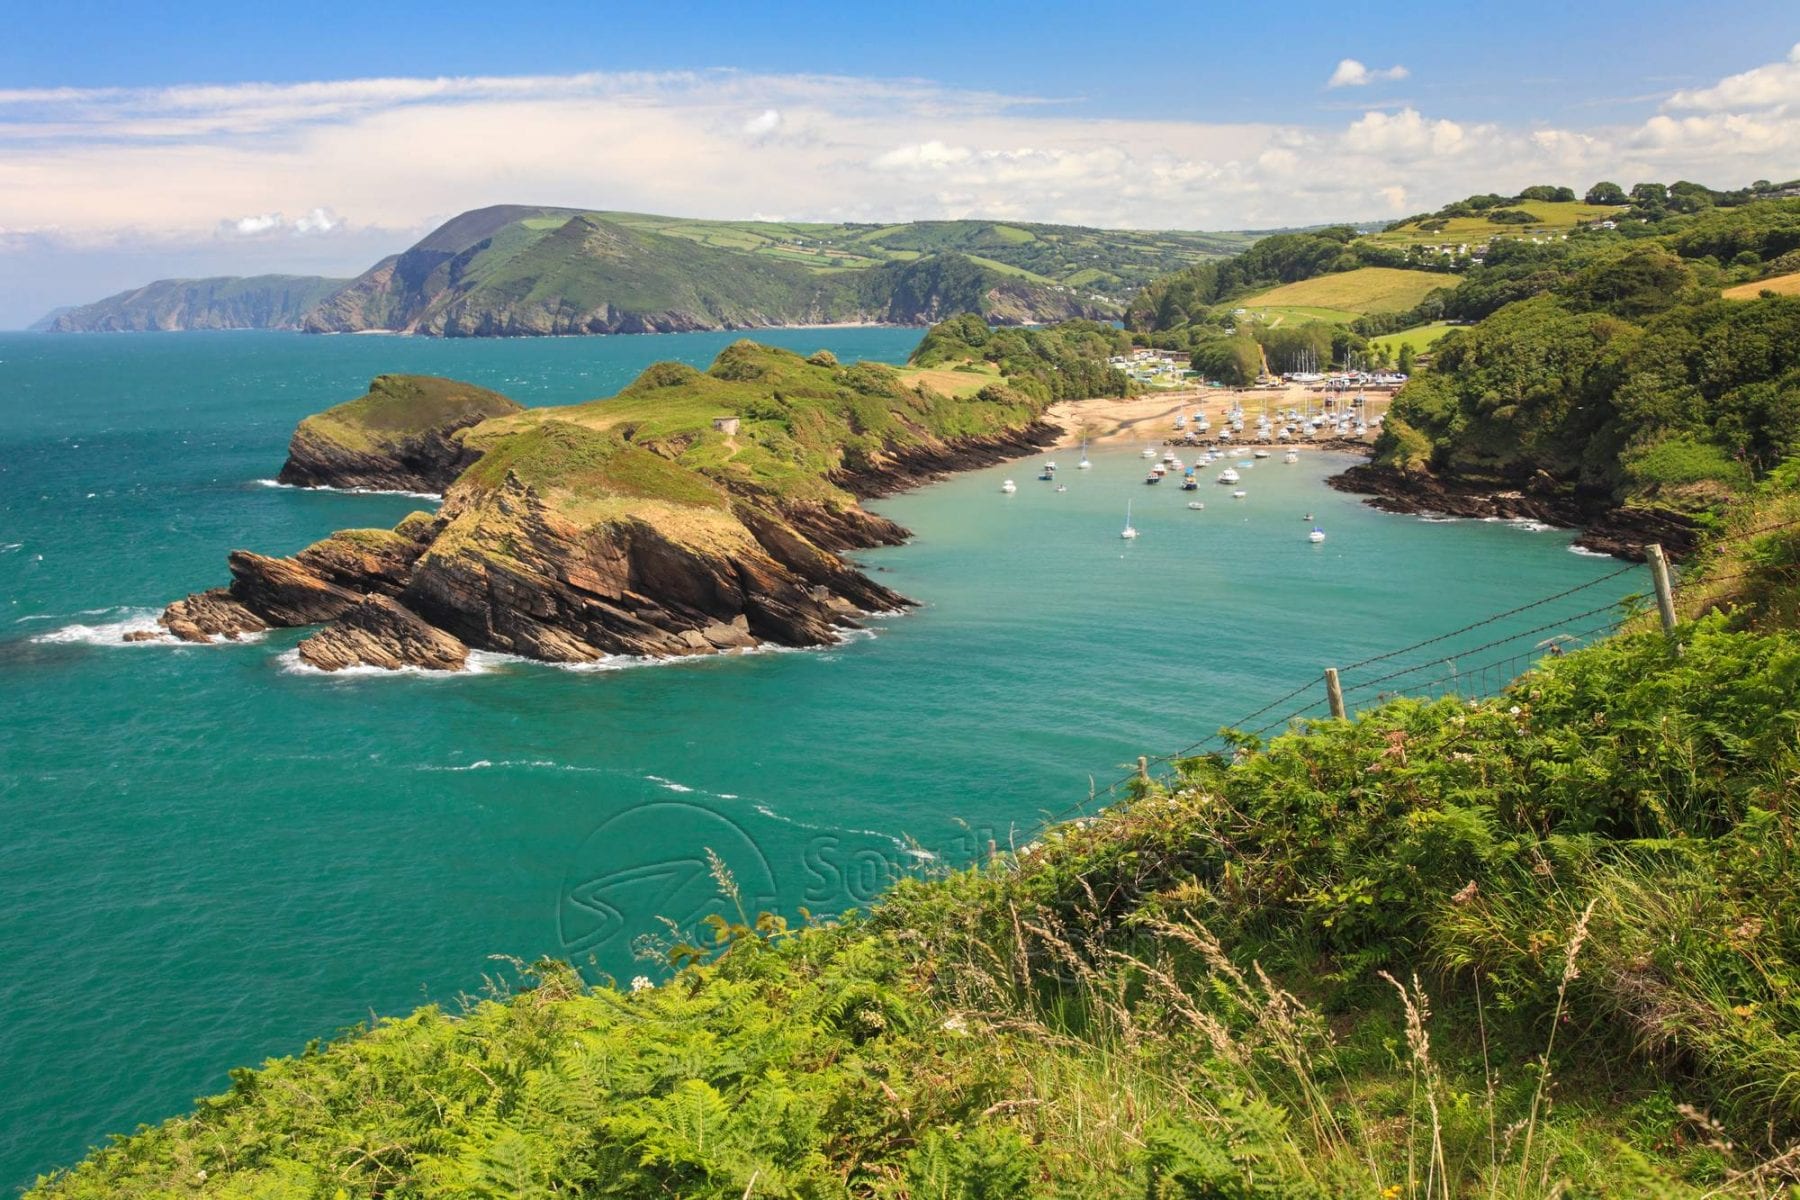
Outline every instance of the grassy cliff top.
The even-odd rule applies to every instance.
[[[704,506],[720,503],[720,488],[764,494],[780,500],[805,499],[841,504],[849,498],[830,481],[835,471],[866,464],[896,450],[1018,430],[1037,418],[1042,406],[988,379],[978,393],[948,396],[891,367],[867,362],[846,366],[825,354],[808,356],[741,340],[724,349],[705,373],[679,363],[656,363],[615,396],[574,406],[526,410],[485,422],[467,434],[467,443],[488,452],[457,484],[496,486],[514,469],[528,483],[574,496],[621,494]],[[739,420],[735,435],[713,427],[721,417]]]
[[[373,378],[365,395],[304,419],[300,426],[350,449],[369,449],[406,436],[521,411],[520,404],[497,392],[455,380],[432,376],[389,374]]]

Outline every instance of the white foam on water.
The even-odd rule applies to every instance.
[[[276,656],[282,671],[286,673],[333,679],[347,679],[404,677],[438,679],[453,679],[466,676],[490,673],[509,657],[471,651],[463,668],[452,672],[409,665],[391,669],[363,664],[327,671],[303,661],[296,646]]]
[[[22,549],[24,543],[0,543],[0,554],[11,553]]]
[[[378,495],[401,496],[440,502],[443,498],[442,494],[398,489],[383,489],[358,487],[346,488],[327,485],[302,485],[288,484],[272,478],[261,478],[253,481],[263,487],[312,492],[327,492],[354,495]]]
[[[161,610],[115,606],[81,611],[76,616],[118,616],[117,620],[96,622],[74,622],[32,637],[29,641],[39,644],[78,644],[114,647],[217,645],[243,644],[261,640],[263,633],[244,634],[235,640],[216,638],[207,643],[189,643],[176,638],[156,623]],[[153,633],[153,638],[126,641],[126,634]],[[18,620],[27,621],[61,619],[53,615],[35,615]]]
[[[695,792],[695,788],[655,775],[647,775],[643,777],[648,781],[654,782],[666,789],[678,793],[689,794]]]
[[[1569,552],[1580,556],[1600,558],[1612,558],[1610,554],[1585,547],[1572,542],[1567,548]]]

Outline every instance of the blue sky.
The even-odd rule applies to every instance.
[[[1466,4],[1205,5],[709,5],[504,6],[468,2],[237,6],[0,2],[0,328],[161,275],[288,270],[351,274],[459,210],[507,200],[719,216],[873,220],[980,215],[1144,227],[1233,228],[1405,215],[1465,193],[1542,182],[1695,178],[1722,184],[1800,176],[1800,5],[1770,2],[1557,6]]]

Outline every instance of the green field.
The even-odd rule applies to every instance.
[[[627,228],[683,239],[717,249],[801,265],[820,271],[866,268],[944,253],[959,253],[990,267],[1039,284],[1070,286],[1120,299],[1158,276],[1198,262],[1235,253],[1255,241],[1255,235],[1231,232],[1104,230],[1073,226],[975,221],[932,221],[885,225],[707,220],[608,211],[596,215]],[[525,222],[534,229],[552,229],[559,219],[550,216]]]
[[[1626,210],[1622,207],[1591,205],[1579,202],[1518,201],[1502,207],[1530,212],[1540,223],[1532,225],[1495,224],[1482,215],[1450,218],[1440,230],[1421,230],[1419,222],[1410,222],[1398,229],[1371,233],[1366,238],[1370,243],[1400,247],[1417,244],[1467,243],[1474,244],[1484,243],[1495,235],[1518,237],[1542,236],[1547,233],[1559,235],[1572,231],[1578,224],[1618,216]]]
[[[1763,291],[1771,291],[1779,295],[1800,295],[1800,273],[1794,273],[1751,282],[1729,288],[1722,293],[1724,298],[1729,299],[1754,300],[1760,297]]]
[[[1244,308],[1246,316],[1273,327],[1291,323],[1296,324],[1316,320],[1334,324],[1349,324],[1361,314],[1347,310],[1312,306],[1287,305],[1283,306],[1261,306]]]
[[[1359,315],[1404,311],[1417,305],[1431,290],[1454,285],[1455,279],[1438,273],[1381,267],[1368,267],[1325,275],[1280,286],[1239,301],[1236,307],[1263,310],[1314,310],[1322,320],[1348,321]]]
[[[1396,355],[1403,346],[1410,346],[1415,353],[1425,352],[1455,326],[1448,322],[1433,322],[1428,324],[1371,339],[1371,346],[1387,348]]]

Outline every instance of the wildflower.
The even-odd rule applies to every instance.
[[[1402,1187],[1398,1184],[1392,1184],[1384,1188],[1381,1194],[1383,1200],[1396,1200],[1402,1193]]]
[[[960,1035],[967,1034],[967,1024],[965,1018],[960,1014],[953,1014],[942,1023],[942,1028],[947,1032]]]
[[[630,989],[633,994],[639,993],[653,989],[654,985],[648,977],[642,975],[638,975],[631,980]]]
[[[1509,714],[1515,717],[1519,716],[1522,710],[1519,705],[1514,705],[1509,708]]]
[[[1467,884],[1451,897],[1452,903],[1460,906],[1471,902],[1479,896],[1478,884],[1474,880],[1470,880]]]

